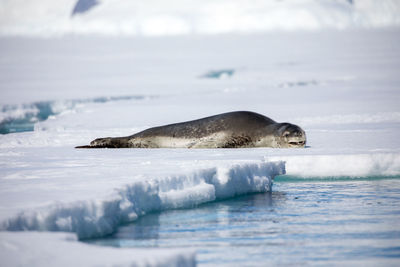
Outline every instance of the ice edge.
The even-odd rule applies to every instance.
[[[219,199],[223,199],[245,194],[259,192],[267,192],[271,190],[273,178],[277,175],[285,174],[285,162],[281,161],[271,162],[234,164],[229,166],[220,166],[194,171],[187,174],[169,176],[156,179],[151,179],[126,185],[122,188],[116,189],[107,198],[65,203],[54,203],[42,208],[23,211],[17,215],[6,220],[1,223],[0,230],[17,231],[54,231],[75,232],[79,240],[104,236],[115,232],[119,225],[133,221],[149,212],[180,208],[190,208],[200,204],[213,201]]]

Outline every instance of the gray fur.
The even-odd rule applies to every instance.
[[[76,148],[232,148],[255,147],[305,147],[306,137],[305,132],[298,126],[288,123],[278,123],[269,118],[257,113],[245,111],[236,111],[217,115],[191,121],[150,128],[127,137],[116,137],[98,138],[91,142],[89,146],[80,146]]]

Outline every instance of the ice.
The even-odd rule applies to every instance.
[[[195,162],[200,154],[182,156],[178,152],[173,159],[170,154],[177,152],[159,152],[158,157],[154,153],[142,152],[112,153],[102,159],[90,151],[77,152],[72,149],[66,154],[63,149],[37,149],[19,158],[22,162],[15,162],[11,168],[8,162],[3,165],[1,203],[7,203],[1,210],[0,217],[2,221],[1,230],[21,230],[64,231],[75,232],[80,239],[103,236],[114,232],[119,225],[132,221],[147,213],[174,208],[187,208],[218,199],[222,199],[253,192],[266,192],[271,190],[272,179],[277,175],[285,173],[283,161],[261,163],[261,157],[256,164],[248,160],[248,164],[242,160],[228,161],[219,160],[208,162],[204,160]],[[4,162],[13,155],[3,155]],[[203,151],[203,157],[207,158],[208,151]],[[109,155],[114,158],[113,163],[108,159]],[[15,172],[16,168],[21,170],[17,176]],[[25,201],[29,198],[29,207]],[[143,161],[147,157],[150,162]]]
[[[145,4],[103,1],[94,8],[71,18],[70,13],[76,1],[39,2],[3,1],[0,18],[0,88],[1,122],[27,119],[33,131],[1,135],[0,142],[0,253],[13,266],[23,264],[42,266],[49,257],[49,265],[78,265],[79,260],[88,265],[161,264],[193,265],[194,252],[153,250],[149,253],[134,249],[125,251],[86,246],[75,240],[108,235],[120,226],[150,212],[179,208],[194,208],[202,203],[249,193],[273,190],[273,177],[285,172],[295,180],[310,177],[352,179],[372,176],[397,178],[400,174],[400,113],[399,74],[400,36],[398,28],[364,29],[398,25],[398,2],[391,1],[362,1],[281,1],[266,3],[257,2],[255,16],[271,19],[255,25],[246,17],[255,10],[231,1],[225,18],[217,18],[224,1],[195,4],[189,9],[198,12],[193,21],[181,16],[188,5],[168,5],[166,12],[152,11]],[[200,118],[234,110],[248,110],[260,113],[280,122],[286,121],[300,125],[307,133],[307,147],[303,149],[123,149],[75,150],[74,146],[87,144],[97,137],[126,136],[150,127]],[[330,29],[326,31],[271,32],[251,34],[268,29]],[[66,35],[70,33],[97,33],[126,36],[115,38]],[[162,35],[196,33],[184,36],[143,38],[142,35]],[[272,21],[281,12],[293,21]],[[85,257],[67,256],[66,251],[77,253],[86,250]],[[51,39],[27,38],[27,36],[65,36]],[[241,32],[246,34],[198,35],[197,34]],[[203,76],[212,72],[218,79],[208,79]],[[132,15],[132,7],[140,7],[138,13]],[[224,23],[234,17],[238,24]],[[166,4],[154,0],[162,9]],[[10,35],[21,35],[25,37],[5,37]],[[58,231],[74,233],[48,233]]]
[[[130,96],[100,97],[93,98],[57,101],[43,101],[30,103],[6,105],[3,106],[0,112],[0,134],[4,134],[16,132],[33,131],[35,123],[53,118],[54,115],[70,113],[80,106],[85,103],[106,103],[111,101],[132,100],[141,100],[149,98],[150,99],[156,96],[135,95]]]
[[[377,28],[395,26],[400,24],[399,16],[400,4],[395,0],[383,0],[379,1],[369,0],[356,1],[340,0],[319,1],[315,0],[258,1],[220,0],[216,1],[176,0],[167,2],[159,0],[127,2],[122,0],[83,1],[71,0],[54,1],[44,0],[30,1],[15,0],[11,1],[2,1],[0,5],[0,35],[40,36],[45,37],[69,34],[97,34],[113,36],[131,36],[135,35],[154,36],[197,34],[244,33],[252,33],[282,30],[287,31],[308,30],[368,28]]]
[[[400,154],[396,153],[373,153],[375,154],[326,155],[294,156],[285,157],[287,173],[293,176],[300,177],[351,177],[355,178],[360,177],[378,177],[382,176],[395,177],[400,175]],[[269,159],[279,160],[281,157],[273,157]]]
[[[160,249],[156,250],[157,257],[154,257],[155,250],[151,249],[135,249],[99,247],[77,242],[75,235],[64,233],[49,233],[27,232],[10,233],[8,232],[0,232],[0,256],[2,260],[2,265],[7,266],[195,266],[195,255],[193,251],[164,250]]]

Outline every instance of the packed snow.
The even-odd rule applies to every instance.
[[[200,204],[244,194],[273,190],[274,177],[285,174],[300,179],[307,177],[354,179],[371,176],[400,177],[400,93],[400,62],[399,1],[251,1],[253,5],[236,1],[177,1],[175,5],[162,2],[88,1],[96,4],[71,15],[77,1],[58,1],[1,1],[0,9],[0,132],[9,134],[0,135],[0,256],[9,266],[31,265],[36,266],[98,265],[177,266],[195,266],[195,252],[183,250],[156,250],[148,252],[137,249],[122,250],[89,246],[76,240],[103,236],[114,232],[122,224],[133,221],[150,212],[181,208],[194,208]],[[301,126],[307,133],[307,147],[303,149],[115,149],[77,150],[75,146],[88,144],[97,137],[126,136],[150,127],[200,118],[234,110],[249,110],[263,114],[279,122],[287,121]]]

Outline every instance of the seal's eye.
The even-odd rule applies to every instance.
[[[287,131],[283,133],[283,137],[288,137],[290,134],[291,133]]]

